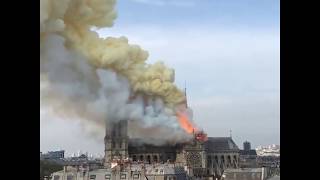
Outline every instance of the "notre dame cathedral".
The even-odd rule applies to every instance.
[[[137,162],[149,164],[158,163],[173,163],[177,165],[186,167],[188,172],[194,176],[202,177],[207,176],[217,176],[221,175],[224,169],[233,167],[234,168],[238,168],[239,156],[239,149],[232,139],[231,137],[213,137],[199,138],[199,136],[205,136],[205,134],[201,132],[194,133],[194,138],[188,142],[176,144],[165,144],[158,146],[150,144],[144,143],[143,139],[130,139],[128,136],[128,121],[123,120],[115,123],[109,123],[106,129],[105,144],[105,158],[104,163],[105,167],[109,167],[113,159],[131,159],[132,162]]]

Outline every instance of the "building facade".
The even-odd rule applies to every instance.
[[[106,132],[105,143],[105,161],[104,163],[106,167],[112,167],[111,162],[114,160],[123,160],[130,159],[130,161],[134,163],[155,164],[173,163],[177,166],[184,167],[189,175],[200,177],[212,177],[221,176],[225,168],[239,168],[239,149],[232,139],[231,137],[209,137],[204,140],[198,137],[201,136],[207,136],[201,132],[194,134],[194,138],[187,142],[172,144],[169,143],[160,145],[147,144],[143,139],[130,139],[127,134],[127,121],[118,121],[120,122],[110,124]]]
[[[240,160],[239,162],[239,166],[243,168],[258,168],[257,153],[255,149],[251,149],[251,145],[250,142],[246,141],[243,144],[243,150],[240,150],[239,153]]]
[[[124,159],[128,158],[128,142],[129,138],[127,134],[127,131],[128,121],[122,120],[121,121],[108,123],[106,127],[106,135],[104,140],[105,142],[105,158],[104,156],[105,161],[105,165],[106,167],[110,167],[110,165],[113,159]]]
[[[105,140],[105,155],[104,160],[101,164],[86,162],[79,162],[67,164],[63,170],[52,174],[52,180],[80,180],[84,179],[97,180],[103,180],[107,179],[118,180],[148,179],[157,180],[180,180],[193,178],[210,179],[220,179],[225,169],[239,167],[239,149],[231,137],[208,137],[202,132],[193,133],[193,138],[188,141],[174,144],[170,143],[165,143],[161,145],[156,145],[148,143],[142,139],[130,139],[127,133],[128,121],[117,121],[119,122],[107,124]]]
[[[223,174],[221,180],[265,180],[267,177],[266,168],[242,168],[240,169],[227,169]]]

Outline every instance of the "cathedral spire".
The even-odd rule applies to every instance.
[[[185,100],[186,108],[188,108],[187,95],[186,82],[185,80],[184,94],[185,92]]]

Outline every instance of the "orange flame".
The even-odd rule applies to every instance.
[[[194,132],[194,131],[198,131],[189,120],[187,116],[185,114],[178,112],[177,113],[178,120],[180,124],[180,125],[186,132],[190,134]]]
[[[208,139],[207,135],[203,132],[198,132],[196,135],[196,139],[203,142],[207,141]]]

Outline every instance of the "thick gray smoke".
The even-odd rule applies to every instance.
[[[100,138],[104,137],[104,131],[107,121],[117,121],[125,119],[131,120],[128,127],[130,136],[135,137],[160,138],[164,140],[174,140],[178,141],[183,140],[188,137],[181,128],[176,118],[175,112],[165,106],[161,98],[152,97],[148,99],[147,104],[142,95],[137,95],[132,99],[132,92],[128,80],[124,77],[111,70],[105,69],[98,69],[90,65],[85,57],[75,50],[70,50],[65,47],[64,37],[57,35],[48,35],[45,42],[41,43],[40,64],[40,90],[41,108],[52,110],[47,115],[53,116],[65,119],[73,119],[80,120],[88,133]]]

